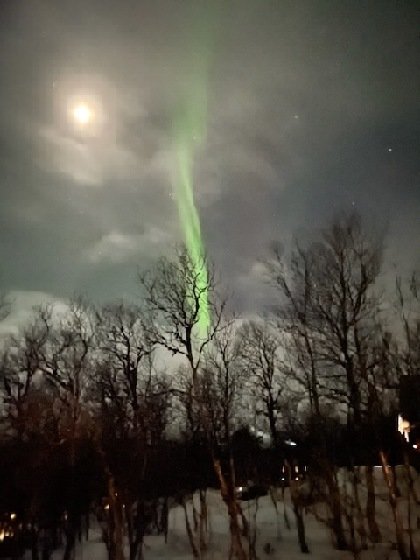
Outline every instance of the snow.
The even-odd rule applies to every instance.
[[[278,504],[278,516],[269,495],[250,502],[241,502],[245,514],[249,520],[257,507],[257,556],[260,560],[272,558],[286,558],[290,560],[300,560],[305,556],[300,552],[294,515],[291,509],[289,492],[286,490],[285,509],[291,525],[291,529],[286,528],[284,520],[284,505],[281,500]],[[145,560],[169,559],[174,560],[191,560],[192,554],[185,529],[185,517],[182,507],[177,506],[170,508],[168,542],[161,536],[145,536],[144,555]],[[207,497],[209,514],[208,523],[209,548],[205,556],[206,560],[224,560],[228,559],[229,540],[227,510],[217,490],[208,490]],[[316,511],[318,520],[310,511],[305,516],[306,536],[312,560],[349,560],[354,557],[351,552],[333,550],[331,539],[327,525],[318,519],[325,517],[325,505],[319,504]],[[377,491],[377,521],[384,539],[395,540],[395,531],[386,488],[379,468],[374,474]],[[89,541],[77,546],[75,560],[107,560],[108,556],[105,545],[101,541],[101,531],[94,523],[89,533]],[[392,549],[391,543],[382,543],[360,553],[359,560],[395,560],[399,558],[397,551]],[[407,494],[402,483],[406,472],[401,469],[398,473],[398,479],[403,490],[398,506],[403,513],[407,511]],[[420,511],[412,504],[412,527],[417,527],[417,518],[420,518]],[[365,504],[366,490],[363,481],[363,469],[362,480],[359,489],[361,501]],[[342,489],[349,484],[345,471],[341,471],[339,475]],[[54,552],[51,560],[62,560],[63,550]],[[192,504],[189,504],[189,513],[192,519]],[[24,560],[30,560],[29,551]],[[407,515],[403,515],[404,519],[407,526]],[[415,484],[418,488],[418,477]]]

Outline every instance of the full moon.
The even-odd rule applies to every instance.
[[[76,123],[81,125],[85,125],[89,124],[92,120],[93,114],[91,110],[87,104],[82,103],[75,106],[73,110],[73,117]]]
[[[113,107],[113,98],[107,90],[106,84],[87,76],[70,76],[54,83],[54,108],[56,124],[61,128],[64,135],[73,137],[79,141],[90,141],[94,139],[104,141],[113,133],[112,124],[109,113],[109,107]]]

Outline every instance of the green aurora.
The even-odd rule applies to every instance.
[[[207,289],[208,274],[206,266],[204,245],[202,240],[199,214],[194,202],[194,156],[197,149],[206,139],[207,108],[207,71],[209,59],[209,28],[207,24],[205,29],[195,34],[191,50],[192,58],[190,68],[190,76],[188,82],[191,86],[181,106],[176,113],[173,120],[173,133],[177,165],[177,171],[175,187],[180,223],[183,230],[186,248],[198,280],[196,286],[201,294],[200,311],[198,319],[198,335],[201,339],[205,337],[211,322]],[[210,18],[203,18],[208,23]]]

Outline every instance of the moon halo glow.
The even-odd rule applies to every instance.
[[[88,124],[92,122],[93,118],[93,113],[91,109],[87,104],[82,102],[78,104],[73,108],[72,115],[75,122],[76,123],[83,126]]]

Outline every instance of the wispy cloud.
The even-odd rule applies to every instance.
[[[125,278],[134,277],[137,257],[146,263],[183,237],[172,189],[176,168],[172,120],[183,105],[196,98],[191,63],[192,38],[206,14],[205,2],[192,11],[196,3],[167,0],[119,3],[104,12],[100,0],[75,0],[76,5],[46,0],[8,3],[8,21],[0,17],[0,99],[0,263],[14,263],[4,272],[5,286],[36,287],[61,294],[80,289],[117,295],[130,286],[116,280],[124,264]],[[352,201],[373,220],[391,208],[395,216],[403,216],[394,233],[395,254],[404,254],[410,263],[417,253],[419,193],[418,184],[418,59],[415,5],[376,0],[371,10],[362,9],[355,3],[338,3],[326,11],[315,2],[262,2],[243,0],[237,3],[216,3],[220,9],[207,75],[207,139],[196,151],[194,161],[194,197],[200,213],[204,242],[222,277],[235,291],[243,309],[255,303],[261,280],[258,268],[249,270],[273,238],[284,241],[302,224],[318,226],[336,210],[351,205]],[[104,127],[94,138],[78,139],[65,119],[69,102],[81,91],[101,107]],[[74,13],[84,12],[76,23]]]
[[[34,314],[36,307],[43,305],[52,304],[57,312],[65,311],[68,307],[67,301],[48,293],[37,291],[30,291],[14,290],[7,293],[7,298],[10,303],[11,307],[9,315],[0,323],[0,336],[15,334],[30,321]]]
[[[141,234],[129,234],[114,230],[102,236],[100,240],[86,250],[84,255],[87,260],[92,263],[97,263],[108,262],[113,264],[128,261],[150,249],[151,244],[157,246],[170,242],[170,237],[168,233],[156,227],[152,227],[147,233]]]

